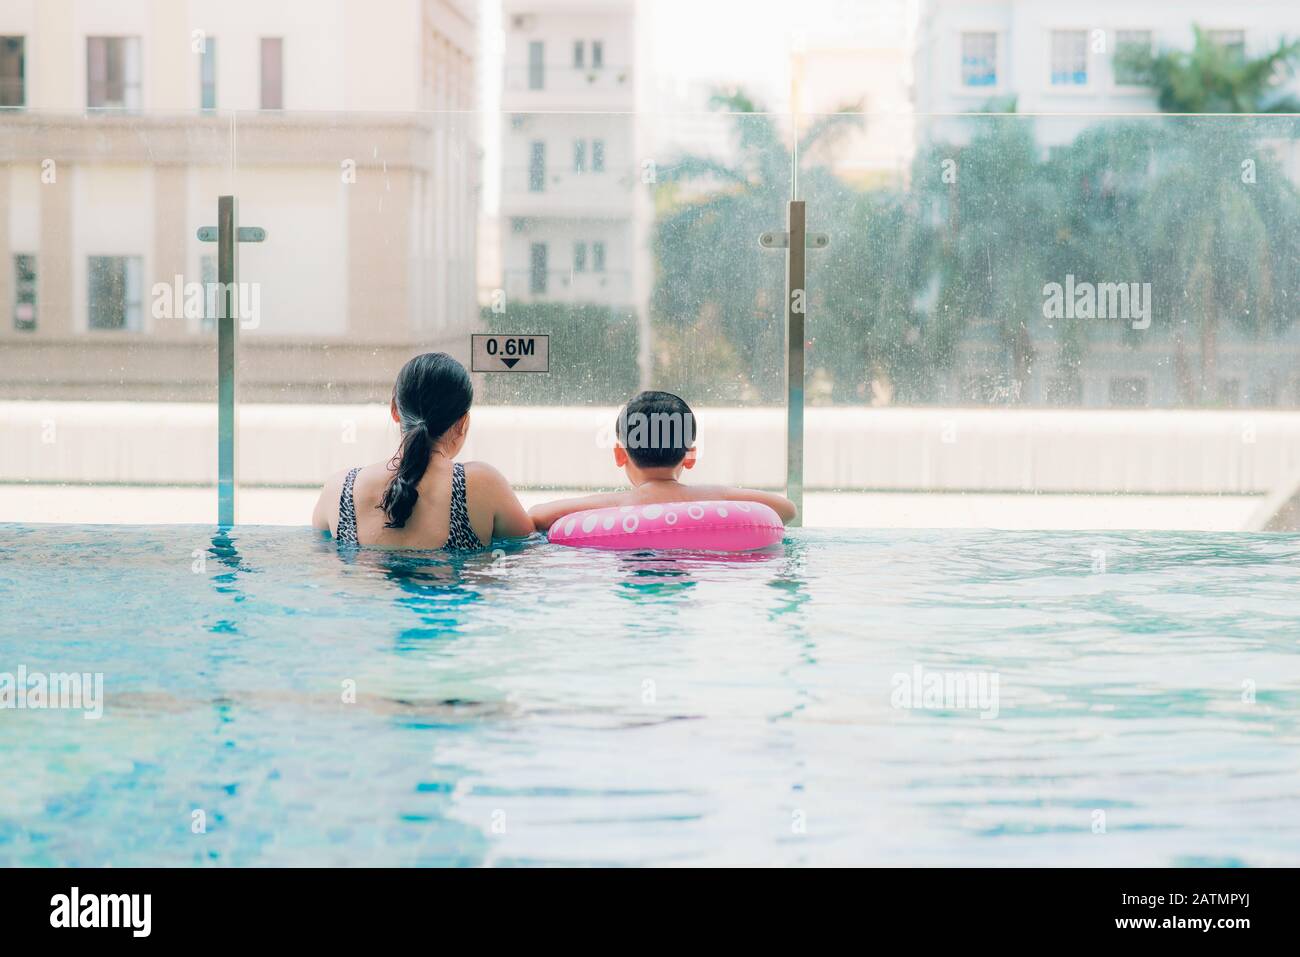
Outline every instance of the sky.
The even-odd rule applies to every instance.
[[[654,0],[641,6],[650,33],[653,76],[662,83],[674,80],[741,86],[759,96],[770,109],[782,111],[789,107],[789,55],[800,48],[893,45],[902,44],[913,0]]]

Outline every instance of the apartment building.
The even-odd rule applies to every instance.
[[[508,301],[590,303],[642,309],[649,296],[643,234],[649,223],[648,192],[642,181],[637,110],[639,98],[637,0],[505,0],[502,13],[505,36],[502,108],[500,228],[502,283]]]
[[[1300,7],[1290,0],[1255,0],[1249,3],[1226,4],[1218,0],[1182,0],[1178,2],[1133,2],[1129,0],[1100,0],[1084,5],[1064,0],[920,0],[915,51],[915,106],[922,116],[919,133],[930,138],[969,135],[970,123],[944,123],[942,115],[977,111],[1015,99],[1018,113],[1073,114],[1078,118],[1040,124],[1040,135],[1047,144],[1068,142],[1098,114],[1155,112],[1155,94],[1115,56],[1126,48],[1191,49],[1194,44],[1193,24],[1207,30],[1217,42],[1253,55],[1274,48],[1282,38],[1300,36]]]
[[[0,6],[0,380],[12,396],[90,397],[108,390],[143,397],[191,398],[211,388],[212,301],[195,310],[159,304],[159,289],[216,280],[215,246],[198,241],[197,228],[215,224],[217,195],[236,194],[243,223],[266,228],[266,242],[241,248],[241,280],[258,285],[259,317],[241,335],[247,398],[364,397],[373,393],[372,373],[418,345],[466,350],[476,313],[474,278],[479,173],[476,124],[466,112],[475,109],[476,11],[472,0],[192,0],[11,0]]]

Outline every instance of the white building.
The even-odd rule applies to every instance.
[[[1015,99],[1018,113],[1077,114],[1073,117],[1054,117],[1036,126],[1045,143],[1067,142],[1097,114],[1155,112],[1155,95],[1117,64],[1114,54],[1129,45],[1155,51],[1170,48],[1190,50],[1194,44],[1193,24],[1207,30],[1221,43],[1257,55],[1275,47],[1284,36],[1300,36],[1300,6],[1292,0],[1261,0],[1232,4],[1217,0],[1170,0],[1166,1],[1098,0],[1082,5],[1072,0],[921,0],[915,56],[915,102],[918,115],[967,113]],[[921,138],[963,138],[974,128],[970,121],[946,122],[940,117],[918,116]]]
[[[643,233],[648,221],[648,190],[642,183],[636,110],[639,103],[637,0],[503,0],[503,27],[505,34],[502,111],[500,220],[503,284],[508,302],[590,303],[640,309],[649,297]]]
[[[473,0],[82,0],[6,0],[0,7],[0,105],[0,208],[0,380],[21,395],[79,396],[134,380],[163,396],[183,396],[212,378],[206,354],[192,344],[211,340],[211,316],[160,313],[153,291],[160,284],[215,280],[215,246],[197,240],[197,227],[215,224],[217,195],[235,193],[244,224],[266,227],[268,240],[241,249],[241,278],[260,287],[260,321],[242,337],[253,398],[293,375],[345,395],[377,348],[381,365],[415,344],[467,351],[468,335],[477,318],[474,271],[478,192],[477,126],[467,112],[475,108],[476,11]],[[305,343],[331,343],[336,351],[303,349]]]

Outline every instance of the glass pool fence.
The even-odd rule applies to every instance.
[[[474,366],[477,396],[468,455],[498,466],[524,495],[617,486],[611,431],[617,406],[644,386],[678,392],[697,410],[701,480],[789,490],[802,496],[806,525],[1282,529],[1296,526],[1292,496],[1300,482],[1300,157],[1295,116],[604,114],[2,113],[0,127],[0,521],[217,522],[266,523],[303,525],[324,476],[390,455],[397,436],[386,409],[395,372],[410,354],[441,349]]]

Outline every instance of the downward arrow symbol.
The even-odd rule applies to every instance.
[[[515,358],[502,358],[501,361],[505,364],[507,368],[513,368],[521,359],[517,357]]]

